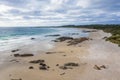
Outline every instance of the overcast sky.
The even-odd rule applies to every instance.
[[[120,23],[120,0],[0,0],[0,26],[45,26],[60,25],[77,24],[101,24],[99,23],[106,24],[116,24]]]

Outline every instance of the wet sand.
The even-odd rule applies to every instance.
[[[67,41],[63,42],[58,42],[56,43],[54,48],[49,50],[49,51],[44,52],[40,52],[34,56],[30,57],[18,57],[10,56],[8,57],[9,59],[5,66],[1,68],[0,69],[0,79],[3,80],[119,80],[120,76],[119,77],[120,73],[120,47],[117,46],[117,45],[107,41],[105,41],[104,37],[109,36],[111,35],[100,30],[97,30],[97,32],[90,32],[89,38],[91,39],[86,41],[85,41],[76,45],[72,45],[68,46],[67,43]],[[39,69],[40,65],[38,64],[33,64],[28,62],[34,60],[38,60],[40,59],[45,60],[45,64],[50,67],[49,68],[48,70],[41,70]],[[61,69],[60,66],[62,66],[66,63],[70,63],[71,62],[79,64],[79,66],[74,66],[70,69]],[[29,69],[30,66],[34,67],[32,68],[34,69]],[[51,52],[50,54],[46,54],[47,52]]]

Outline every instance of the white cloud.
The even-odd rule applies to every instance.
[[[0,21],[1,25],[0,26],[4,25],[8,26],[9,25],[14,26],[23,25],[27,26],[32,25],[46,25],[44,26],[50,25],[75,24],[88,24],[97,23],[101,22],[106,21],[106,23],[110,21],[110,20],[114,20],[115,21],[119,20],[120,16],[120,12],[118,8],[120,2],[116,0],[80,0],[19,0],[19,3],[12,1],[14,2],[10,2],[9,0],[0,0]],[[113,3],[114,1],[114,5]],[[117,8],[116,6],[117,4]],[[118,2],[115,2],[116,1]]]
[[[78,0],[76,5],[81,7],[84,8],[88,8],[91,4],[92,1],[90,0]]]
[[[3,13],[8,11],[14,8],[6,5],[0,5],[0,13],[3,14]]]

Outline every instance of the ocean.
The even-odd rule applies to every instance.
[[[62,36],[66,36],[79,37],[87,36],[88,35],[87,33],[83,33],[82,31],[75,28],[55,28],[49,27],[51,28],[35,27],[1,27],[0,30],[0,51],[10,50],[13,49],[27,45],[34,44],[38,42],[45,43],[40,45],[43,46],[47,44],[50,48],[51,43],[49,42],[57,37],[46,37],[46,35],[50,35],[59,34]],[[35,41],[34,41],[29,38],[36,38]],[[79,33],[79,35],[72,35],[75,33]]]

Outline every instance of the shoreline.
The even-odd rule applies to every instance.
[[[9,65],[3,68],[5,69],[1,69],[0,76],[1,79],[4,80],[13,80],[11,79],[17,80],[21,80],[19,79],[26,80],[90,80],[100,80],[98,79],[105,80],[119,80],[120,68],[119,70],[120,65],[119,63],[120,59],[119,58],[120,54],[120,50],[118,46],[117,45],[107,41],[105,41],[104,37],[109,36],[111,35],[100,30],[95,31],[97,32],[90,32],[89,38],[93,39],[92,40],[88,40],[83,42],[76,45],[67,46],[67,42],[66,41],[62,42],[59,42],[55,43],[55,48],[49,50],[45,52],[38,52],[41,54],[36,54],[35,56],[31,57],[27,57],[23,58],[19,57],[13,57],[11,58],[20,62],[12,61],[14,62],[7,62],[11,64],[7,64]],[[38,60],[40,59],[45,60],[45,63],[50,67],[49,70],[43,71],[45,70],[39,70],[39,64],[32,64],[28,62],[34,60]],[[66,70],[60,69],[60,66],[62,66],[67,63],[71,63],[70,62],[79,64],[79,66],[75,67],[69,67],[72,69],[68,69]],[[51,54],[46,54],[46,52],[51,52]],[[30,66],[34,67],[32,68],[34,69],[29,69]],[[93,30],[91,29],[82,29],[85,30]],[[59,64],[59,66],[55,66],[58,64]],[[102,68],[99,66],[103,66]]]

